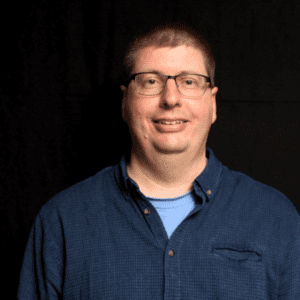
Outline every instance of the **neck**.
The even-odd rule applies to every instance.
[[[162,197],[167,195],[169,196],[164,198],[167,198],[179,196],[192,190],[195,178],[199,176],[205,168],[207,163],[206,156],[206,148],[199,155],[199,153],[194,157],[188,154],[183,153],[177,154],[160,154],[136,155],[132,149],[131,154],[130,162],[127,166],[128,175],[137,183],[142,193],[143,193],[147,196],[158,196]]]

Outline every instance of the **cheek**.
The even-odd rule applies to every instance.
[[[206,104],[199,105],[193,109],[194,114],[194,118],[198,120],[198,122],[205,123],[206,123],[207,120],[210,114],[210,107],[205,103]]]
[[[206,132],[210,127],[212,123],[213,112],[212,108],[207,105],[204,105],[197,107],[194,111],[193,119],[196,121],[195,127],[194,127],[196,132],[198,133],[202,132]]]
[[[147,110],[144,110],[143,107],[137,105],[133,103],[133,104],[130,108],[130,117],[129,119],[130,123],[130,127],[135,131],[137,135],[141,135],[144,134],[150,130],[149,122],[147,116]]]

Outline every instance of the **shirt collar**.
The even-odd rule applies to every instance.
[[[199,187],[206,196],[209,201],[216,193],[217,188],[219,184],[222,171],[222,164],[217,157],[216,157],[211,149],[207,147],[206,150],[206,156],[208,160],[208,164],[203,171],[195,180],[193,184],[194,190],[197,194],[197,187]],[[123,155],[119,163],[116,167],[115,178],[122,192],[127,196],[129,196],[131,189],[138,189],[138,186],[128,175],[126,166],[129,162],[127,158]]]

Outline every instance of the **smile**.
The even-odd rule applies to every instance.
[[[179,124],[187,122],[188,121],[154,121],[157,123],[170,125]]]
[[[162,133],[169,132],[179,132],[183,131],[186,127],[187,125],[187,121],[155,121],[154,123],[156,130]]]

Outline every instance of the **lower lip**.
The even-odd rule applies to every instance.
[[[182,131],[186,128],[187,124],[187,122],[175,124],[170,125],[166,124],[158,123],[154,122],[154,124],[156,128],[159,132],[178,132]]]

